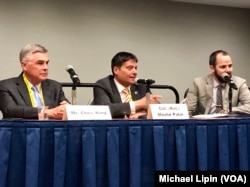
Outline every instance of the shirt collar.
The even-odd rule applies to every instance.
[[[130,91],[130,85],[129,87],[125,87],[122,85],[114,78],[114,81],[119,93],[120,93],[125,89],[123,88],[128,88]]]
[[[222,88],[225,88],[225,83],[218,83],[213,77],[213,87],[216,88],[219,86],[217,85],[222,85]]]
[[[39,91],[41,87],[41,83],[40,83],[37,85],[32,85],[34,84],[30,83],[30,82],[26,77],[27,83],[28,85],[26,86],[29,86],[31,88],[34,86],[36,86],[38,89]],[[25,74],[22,75],[25,76]]]

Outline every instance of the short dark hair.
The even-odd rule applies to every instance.
[[[138,61],[137,57],[133,54],[128,52],[119,52],[112,58],[111,63],[111,69],[113,74],[114,74],[113,69],[115,66],[120,67],[124,64],[123,63],[129,60],[134,60],[135,62],[139,62]]]
[[[215,51],[210,54],[209,61],[209,65],[211,65],[215,67],[216,63],[216,59],[218,54],[222,54],[223,56],[228,55],[229,55],[226,51],[222,50],[217,50]]]

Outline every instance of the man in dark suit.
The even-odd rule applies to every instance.
[[[62,119],[65,107],[69,102],[65,96],[60,83],[53,80],[47,79],[48,73],[48,64],[49,62],[47,49],[42,46],[38,44],[27,44],[20,52],[20,56],[19,56],[22,69],[22,73],[17,77],[7,79],[0,81],[0,109],[3,115],[3,118],[13,118],[34,119],[38,119],[38,103],[34,95],[32,88],[33,87],[37,88],[40,101],[41,105],[48,106],[47,114],[49,118],[54,119]]]
[[[138,59],[134,54],[127,52],[119,52],[112,58],[111,65],[112,74],[97,81],[93,89],[94,97],[93,104],[98,105],[109,105],[110,110],[113,118],[120,118],[127,117],[131,119],[135,119],[147,116],[147,111],[148,105],[146,97],[146,84],[135,84],[137,73],[137,65]],[[150,94],[150,103],[159,103],[158,99],[162,97],[159,95],[154,95]],[[128,96],[124,93],[124,89],[128,89]]]

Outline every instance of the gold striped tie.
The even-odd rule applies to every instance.
[[[127,102],[131,101],[130,93],[128,88],[124,88],[123,91],[122,91],[125,97],[124,96],[124,101],[122,102]]]

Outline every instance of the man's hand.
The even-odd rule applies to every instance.
[[[58,120],[62,119],[63,115],[65,111],[65,108],[66,104],[70,104],[66,101],[62,101],[61,103],[60,101],[60,105],[54,108],[50,109],[48,109],[47,113],[49,118],[54,119],[60,119]]]
[[[147,115],[147,111],[146,110],[144,111],[138,112],[129,116],[129,119],[138,119],[140,116]]]
[[[151,94],[150,97],[150,102],[149,100],[150,104],[159,104],[160,103],[159,99],[163,98],[162,97],[161,95],[155,95]]]

